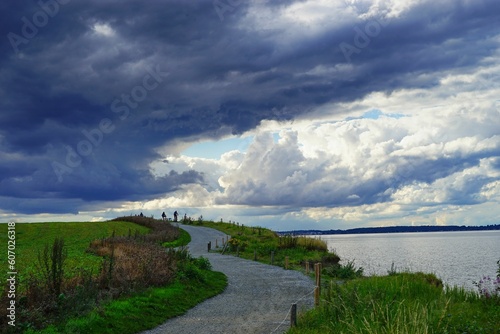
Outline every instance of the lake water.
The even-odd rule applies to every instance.
[[[500,259],[500,231],[463,231],[459,232],[434,232],[412,233],[366,234],[332,235],[324,235],[320,238],[327,242],[329,249],[338,254],[344,263],[353,259],[356,267],[364,267],[364,275],[387,275],[393,262],[398,271],[408,270],[414,272],[421,271],[427,273],[434,273],[446,284],[450,286],[462,286],[468,289],[475,289],[472,281],[477,281],[484,275],[495,277],[498,266],[496,262]]]

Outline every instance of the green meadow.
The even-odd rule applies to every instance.
[[[124,236],[137,233],[144,234],[148,232],[149,228],[129,222],[108,221],[110,222],[58,222],[36,223],[18,223],[15,225],[16,257],[16,269],[18,273],[19,282],[22,286],[25,278],[30,274],[37,274],[38,254],[44,249],[45,245],[51,245],[57,237],[63,238],[66,247],[67,255],[66,263],[68,269],[66,275],[71,276],[76,271],[80,269],[85,269],[97,272],[102,262],[102,258],[86,252],[91,242],[97,239],[109,237],[115,232],[115,235]],[[0,244],[7,245],[7,224],[0,224]],[[7,268],[7,257],[2,256],[0,259],[0,268]]]
[[[222,292],[228,283],[224,274],[212,271],[210,263],[204,258],[192,258],[184,246],[191,240],[188,233],[169,224],[149,218],[135,217],[119,217],[114,221],[96,222],[20,223],[15,224],[17,286],[16,295],[16,326],[9,326],[2,321],[0,327],[0,333],[131,333],[135,333],[158,326],[169,318],[180,315],[202,301]],[[42,255],[47,248],[49,254],[45,259],[46,268],[54,273],[52,264],[62,264],[64,276],[55,290],[57,281],[50,275],[42,275],[44,260]],[[8,224],[0,224],[1,241],[7,248],[8,238]],[[2,305],[8,305],[11,300],[3,290],[1,298]],[[8,272],[7,257],[1,256],[0,265]],[[56,245],[62,245],[62,257],[57,257]],[[0,316],[6,318],[5,308],[1,307]]]

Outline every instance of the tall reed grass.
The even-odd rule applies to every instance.
[[[324,291],[320,306],[302,315],[299,319],[299,327],[289,330],[292,334],[329,333],[391,333],[395,334],[404,333],[498,333],[500,329],[500,313],[499,304],[493,300],[481,298],[477,293],[459,288],[443,288],[441,281],[432,274],[414,273],[398,273],[390,276],[376,277],[368,277],[357,279],[341,284],[330,282]]]

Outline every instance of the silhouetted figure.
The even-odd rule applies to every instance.
[[[166,215],[164,211],[162,214],[162,220],[165,221],[166,219]]]
[[[178,213],[176,210],[174,213],[174,222],[177,222],[178,220]]]
[[[141,211],[140,216],[140,217],[144,217],[143,213]]]

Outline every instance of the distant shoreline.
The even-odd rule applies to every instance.
[[[363,234],[386,233],[405,233],[428,232],[441,232],[464,231],[477,231],[500,230],[500,223],[495,225],[477,226],[459,226],[455,225],[445,226],[399,226],[377,227],[356,228],[344,230],[336,229],[338,230],[304,230],[282,231],[276,232],[281,235],[326,235],[349,234]]]

